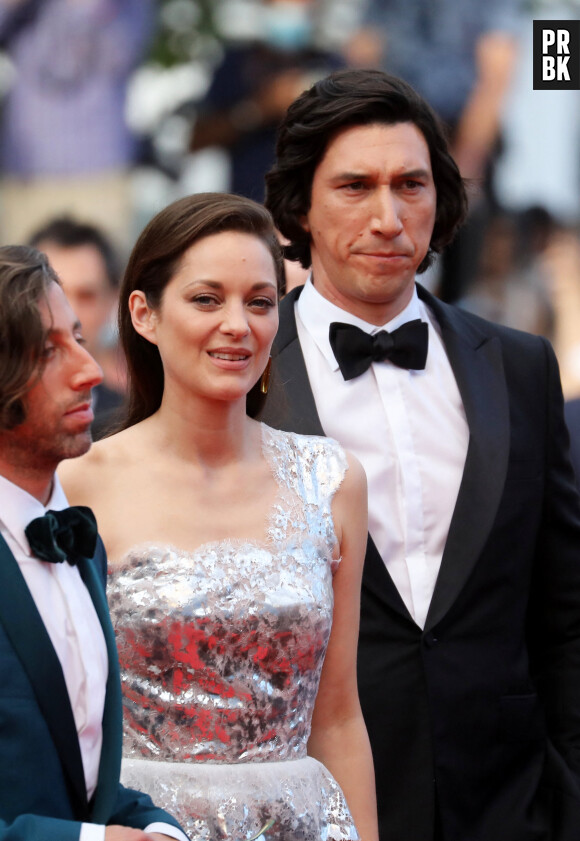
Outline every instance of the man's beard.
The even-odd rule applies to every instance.
[[[17,435],[13,437],[8,433],[0,437],[0,444],[2,448],[4,457],[21,470],[23,475],[54,472],[57,468],[61,461],[81,456],[89,450],[92,442],[90,425],[85,431],[72,434],[63,432],[56,433],[49,431],[45,434],[39,433],[28,435],[24,437]]]

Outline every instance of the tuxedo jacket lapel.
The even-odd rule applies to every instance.
[[[81,576],[90,594],[103,630],[107,649],[109,671],[106,689],[105,705],[103,717],[103,737],[97,787],[91,807],[91,820],[96,823],[105,823],[112,810],[118,789],[121,759],[122,705],[118,659],[115,637],[109,614],[105,592],[94,562],[82,558],[78,563]],[[99,537],[96,558],[106,565],[104,549]]]
[[[419,294],[429,305],[437,318],[450,363],[455,376],[464,406],[470,435],[464,471],[434,592],[427,617],[425,630],[432,628],[448,611],[468,579],[490,532],[498,509],[506,478],[510,443],[509,406],[499,340],[484,333],[465,321],[460,310],[442,304],[419,287]]]
[[[60,662],[18,564],[4,539],[0,536],[0,621],[30,681],[39,706],[45,718],[63,765],[75,811],[81,820],[87,815],[87,803],[84,773],[75,722]]]
[[[291,290],[280,303],[280,325],[272,350],[273,364],[268,397],[265,408],[260,417],[275,428],[306,434],[324,434],[310,385],[297,331],[294,307],[295,302],[300,294],[302,286]]]

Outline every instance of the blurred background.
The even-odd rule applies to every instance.
[[[315,80],[342,66],[380,67],[407,79],[429,100],[446,125],[457,162],[469,183],[470,209],[468,222],[455,244],[422,280],[440,297],[496,321],[548,336],[557,351],[566,399],[580,398],[580,91],[533,91],[532,86],[532,20],[580,19],[580,0],[348,0],[0,0],[0,242],[53,243],[52,261],[77,302],[99,312],[91,341],[107,372],[107,389],[122,394],[125,378],[115,349],[114,310],[116,285],[131,246],[148,220],[168,203],[185,194],[207,190],[232,190],[262,201],[264,175],[273,161],[276,126],[289,103]],[[297,266],[288,266],[288,287],[303,280],[304,274]]]

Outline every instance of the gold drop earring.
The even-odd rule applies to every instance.
[[[260,390],[263,395],[267,394],[268,392],[270,380],[271,370],[272,357],[270,356],[267,363],[266,367],[263,372],[260,382]]]

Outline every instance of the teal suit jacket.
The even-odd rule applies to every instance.
[[[106,555],[100,538],[94,559],[80,559],[79,570],[92,599],[105,635],[109,666],[103,722],[103,739],[97,789],[88,803],[79,744],[72,710],[60,662],[16,560],[4,540],[0,537],[0,841],[78,841],[82,822],[125,825],[140,829],[157,820],[178,826],[174,819],[154,805],[146,795],[124,788],[119,782],[122,745],[122,705],[117,651],[105,595]]]

